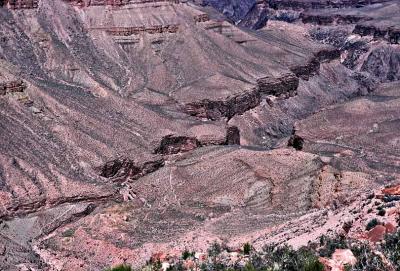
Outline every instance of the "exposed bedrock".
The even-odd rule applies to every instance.
[[[319,50],[315,55],[319,62],[330,61],[332,60],[339,59],[341,55],[340,49],[330,48],[328,49]]]
[[[310,76],[312,76],[319,72],[320,67],[320,63],[317,58],[313,58],[310,62],[304,65],[291,68],[291,70],[295,75],[304,80],[308,80]]]
[[[0,256],[0,270],[48,270],[49,266],[32,250],[32,243],[36,240],[51,233],[57,229],[91,214],[97,208],[97,203],[90,202],[82,203],[66,203],[59,206],[50,208],[46,210],[41,210],[28,216],[23,216],[8,220],[3,220],[1,226],[0,242],[2,249]],[[70,232],[65,232],[64,235],[72,234]]]
[[[339,29],[336,27],[325,27],[311,28],[310,33],[312,38],[326,44],[332,45],[338,48],[341,53],[341,63],[350,69],[363,73],[357,78],[362,80],[362,85],[368,81],[376,80],[382,82],[389,82],[399,80],[399,64],[400,50],[397,44],[393,44],[394,42],[390,42],[389,30],[383,26],[379,29],[378,25],[373,24],[363,27],[357,25],[353,32]],[[368,78],[368,80],[363,80]]]
[[[296,137],[304,138],[303,150],[308,152],[321,153],[332,158],[337,168],[348,170],[357,170],[368,173],[379,174],[386,180],[399,178],[400,174],[399,160],[400,162],[399,141],[400,114],[399,107],[400,102],[399,87],[399,82],[393,82],[380,85],[372,95],[357,98],[347,102],[333,106],[326,110],[317,113],[296,123]]]
[[[299,151],[301,151],[303,149],[304,143],[304,139],[301,137],[295,134],[291,136],[288,142],[288,146],[292,147]]]
[[[5,95],[9,93],[22,92],[26,89],[27,86],[26,85],[22,80],[14,80],[16,81],[0,82],[0,96],[3,95]]]
[[[227,148],[214,146],[198,149],[180,160],[172,163],[132,184],[135,193],[148,203],[147,208],[138,208],[135,203],[114,204],[75,222],[60,228],[50,236],[42,238],[36,242],[35,250],[45,261],[50,263],[57,259],[63,270],[90,269],[101,270],[126,258],[128,263],[135,265],[142,265],[154,252],[176,249],[194,249],[205,251],[211,242],[218,240],[242,244],[243,240],[253,240],[277,228],[284,223],[311,212],[319,212],[314,208],[322,208],[335,204],[343,204],[352,197],[357,197],[361,191],[359,184],[373,186],[373,182],[355,172],[340,172],[324,164],[318,156],[289,149],[282,149],[270,151],[252,150],[244,148]],[[97,252],[90,257],[82,251],[82,245]],[[259,233],[254,237],[254,230]],[[99,250],[95,247],[106,248]]]
[[[229,128],[228,126],[226,138],[225,145],[240,145],[240,131],[238,127],[234,126],[230,126]]]
[[[297,89],[299,84],[299,78],[297,77],[293,74],[288,74],[278,78],[272,78],[268,77],[262,78],[257,81],[258,88],[260,93],[267,95],[272,95],[276,96],[285,95],[291,96],[295,95]]]
[[[261,101],[262,95],[269,95],[289,97],[295,95],[300,79],[293,74],[287,74],[279,78],[265,77],[257,80],[257,86],[251,91],[240,94],[224,101],[216,101],[204,100],[197,102],[186,104],[183,109],[190,115],[202,118],[206,118],[212,120],[217,120],[221,118],[227,118],[229,119],[238,114],[242,114],[247,111],[259,105]],[[310,76],[315,68],[311,68],[308,66],[302,70],[299,67],[299,75],[304,76]]]
[[[38,7],[39,0],[4,0],[0,1],[0,7],[6,6],[7,7],[14,10],[21,9],[33,9]]]
[[[361,68],[362,71],[370,73],[380,81],[385,82],[400,80],[400,47],[396,46],[380,46],[370,52],[367,58],[364,62]]]
[[[197,139],[193,137],[179,136],[168,135],[163,138],[160,143],[160,146],[155,149],[155,153],[159,153],[165,155],[175,154],[183,152],[187,152],[195,149],[201,146],[201,144]]]
[[[228,18],[235,22],[237,22],[243,19],[250,11],[254,6],[256,4],[256,0],[202,0],[202,4],[204,5],[208,5],[213,7],[223,14]]]
[[[245,93],[241,94],[230,99],[223,101],[211,101],[206,99],[201,101],[187,104],[184,106],[184,110],[190,115],[202,118],[206,118],[212,120],[216,120],[222,118],[230,118],[237,114],[243,113],[252,108],[256,107],[261,101],[261,94],[257,89],[253,89],[255,90]]]
[[[275,147],[284,144],[286,145],[287,141],[292,134],[295,121],[311,115],[326,106],[371,92],[374,88],[375,84],[374,80],[364,74],[355,72],[344,68],[337,60],[332,62],[325,62],[320,65],[319,73],[306,80],[301,79],[297,91],[297,95],[288,99],[276,99],[276,97],[267,97],[267,101],[241,115],[234,116],[228,124],[237,126],[241,132],[241,139],[242,145],[262,145],[268,147]],[[286,138],[286,143],[280,142]]]
[[[310,0],[312,1],[306,0],[270,0],[269,3],[270,7],[274,9],[289,9],[287,8],[294,9],[314,9],[335,8],[358,7],[369,5],[376,3],[381,3],[391,1],[389,0],[341,0],[337,1],[327,0]]]
[[[257,1],[257,2],[246,15],[243,19],[240,20],[239,24],[240,26],[256,30],[265,27],[270,17],[270,14],[267,2],[265,1]]]
[[[196,149],[200,147],[211,145],[240,145],[240,132],[238,128],[234,126],[229,126],[226,130],[226,136],[218,141],[208,140],[202,140],[195,137],[174,135],[168,135],[163,137],[158,147],[154,151],[155,154],[169,155],[188,152]]]
[[[357,24],[353,32],[354,34],[358,34],[362,36],[372,36],[376,39],[383,39],[388,41],[393,44],[399,44],[400,42],[400,29],[398,26],[388,25],[383,25],[375,24],[366,23],[362,24]]]
[[[310,34],[313,39],[322,43],[331,45],[337,47],[337,52],[341,58],[341,63],[345,66],[350,69],[356,69],[364,55],[370,50],[370,46],[367,40],[359,39],[355,38],[354,40],[350,38],[351,34],[350,32],[336,28],[326,27],[318,27],[310,30]]]
[[[115,181],[123,181],[127,179],[131,179],[133,180],[141,177],[147,174],[155,171],[164,165],[164,161],[162,158],[152,161],[148,161],[143,163],[139,163],[130,159],[126,158],[118,158],[108,162],[100,168],[100,176],[108,178],[111,178]]]
[[[329,25],[336,24],[334,25],[347,24],[353,24],[363,20],[367,20],[370,19],[362,15],[356,15],[328,14],[318,14],[303,12],[301,15],[302,22],[305,23],[310,23],[320,25]]]
[[[184,111],[191,115],[202,118],[206,118],[212,120],[217,120],[223,118],[230,119],[236,115],[242,114],[260,105],[263,97],[269,95],[285,99],[297,95],[297,91],[300,79],[308,80],[319,72],[321,62],[330,62],[340,57],[340,50],[332,47],[333,48],[328,48],[320,49],[313,54],[305,64],[291,67],[290,70],[294,73],[286,73],[279,77],[264,77],[257,80],[257,85],[252,91],[237,95],[227,100],[215,101],[205,99],[198,102],[189,103],[184,106]]]
[[[125,36],[138,35],[142,33],[154,34],[171,33],[176,33],[179,29],[179,25],[153,25],[155,26],[151,26],[129,27],[116,27],[106,28],[106,32],[110,35],[115,36]]]
[[[164,2],[179,3],[180,0],[138,0],[140,1],[134,0],[62,0],[64,1],[72,4],[73,5],[81,7],[98,6],[110,6],[119,7],[131,4],[136,4],[155,3],[160,3]]]

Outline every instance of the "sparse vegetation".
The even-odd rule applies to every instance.
[[[182,254],[182,259],[185,260],[190,259],[188,258],[194,257],[194,252],[189,252],[186,248],[185,250]]]
[[[320,262],[319,257],[331,258],[333,252],[337,249],[350,249],[353,253],[357,260],[354,266],[348,265],[344,266],[344,271],[382,271],[387,270],[387,264],[382,260],[385,258],[394,266],[396,271],[400,271],[400,233],[387,235],[384,242],[377,246],[371,247],[369,243],[355,240],[350,240],[343,237],[331,238],[324,236],[320,238],[319,244],[314,244],[295,250],[289,246],[283,246],[269,245],[264,247],[262,251],[255,251],[250,243],[244,243],[242,251],[242,261],[232,262],[227,252],[219,243],[215,242],[211,245],[208,251],[209,258],[203,262],[197,262],[197,267],[203,271],[324,271],[324,265]],[[185,263],[186,260],[194,261],[194,253],[186,249],[180,258],[167,269],[169,271],[183,271],[188,269]],[[157,271],[161,269],[161,264],[159,261],[155,263],[150,263],[140,271]],[[132,269],[128,266],[121,265],[106,271],[131,271]],[[380,223],[377,219],[373,219],[368,223],[367,227],[371,227]]]
[[[377,215],[381,216],[385,216],[386,212],[384,209],[382,209],[378,211],[377,214]]]
[[[222,251],[222,248],[220,244],[216,242],[214,242],[208,250],[208,255],[211,257],[215,257],[219,255]]]
[[[327,237],[325,236],[321,236],[320,240],[320,244],[319,255],[323,257],[331,257],[335,250],[338,249],[344,249],[348,248],[348,245],[344,237],[332,238]]]
[[[130,266],[125,264],[121,264],[121,265],[116,266],[112,268],[107,269],[106,271],[133,271],[133,270]]]
[[[398,233],[392,234],[388,234],[385,239],[385,242],[383,242],[382,247],[382,251],[386,258],[391,261],[392,265],[396,267],[396,271],[400,271],[400,231],[396,232]]]
[[[251,244],[247,242],[247,243],[244,244],[243,248],[243,252],[245,255],[249,255],[252,249],[252,248]]]
[[[61,235],[63,237],[73,237],[74,233],[75,235],[75,230],[73,229],[67,229],[69,230],[65,230]]]
[[[371,219],[366,226],[366,230],[368,231],[372,229],[376,226],[380,224],[380,222],[375,218],[373,219]]]
[[[359,244],[356,244],[351,247],[351,249],[354,255],[357,259],[357,264],[350,269],[348,270],[352,271],[373,271],[386,270],[385,266],[382,261],[381,257],[372,251],[370,247],[367,243],[363,243]]]

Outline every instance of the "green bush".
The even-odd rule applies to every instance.
[[[320,246],[319,255],[323,257],[327,257],[327,258],[331,257],[335,250],[338,249],[344,249],[348,248],[348,245],[344,237],[330,238],[325,236],[321,236],[320,241]]]
[[[208,255],[211,257],[215,257],[219,255],[222,251],[221,245],[216,242],[214,242],[208,250]]]
[[[65,231],[60,235],[63,237],[73,237],[75,233],[75,230],[73,229],[69,229]]]
[[[380,224],[380,222],[375,218],[373,219],[371,219],[368,223],[366,227],[367,232],[368,231],[372,229],[376,226]]]
[[[252,247],[250,243],[245,243],[243,247],[243,252],[245,255],[249,255],[252,249]]]
[[[387,235],[384,242],[372,249],[368,242],[362,242],[355,240],[348,240],[343,237],[333,238],[321,237],[320,244],[315,244],[295,250],[287,245],[281,246],[269,245],[264,247],[262,251],[253,250],[251,244],[247,243],[243,245],[243,254],[250,253],[249,260],[245,266],[231,265],[220,255],[223,249],[219,243],[213,243],[208,250],[210,257],[209,261],[201,264],[200,269],[203,271],[323,271],[324,267],[317,256],[317,252],[322,256],[330,258],[333,252],[338,248],[349,248],[357,259],[355,266],[345,266],[345,271],[383,271],[387,269],[378,252],[383,253],[396,269],[396,271],[400,271],[400,232],[395,234]],[[179,259],[179,262],[174,264],[168,271],[184,271],[183,261]],[[108,271],[131,271],[130,266],[119,266]],[[367,227],[372,227],[379,224],[378,219],[374,219],[369,222]],[[182,253],[182,258],[191,257],[193,254],[186,250]],[[153,264],[150,269],[142,269],[156,271],[162,266]]]
[[[313,257],[314,258],[309,258],[305,263],[304,267],[304,271],[322,271],[324,270],[324,266],[318,259]]]
[[[385,216],[386,212],[384,209],[382,209],[378,211],[377,214],[377,215],[381,216]]]
[[[192,253],[185,249],[185,250],[182,254],[182,259],[185,260],[190,259],[188,258],[194,257],[194,252],[192,252]]]
[[[132,269],[129,265],[123,264],[116,266],[112,268],[107,269],[106,271],[132,271]]]
[[[352,269],[349,270],[354,271],[380,271],[386,270],[385,267],[384,263],[382,261],[381,257],[371,251],[371,249],[368,244],[361,243],[363,244],[358,244],[352,247],[351,249],[354,255],[357,259],[357,262],[355,266],[354,265]]]
[[[386,258],[390,260],[396,268],[396,271],[400,271],[400,231],[396,232],[398,233],[392,234],[388,234],[385,239],[385,241],[382,245],[382,251]]]

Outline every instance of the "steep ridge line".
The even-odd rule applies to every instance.
[[[211,120],[217,120],[224,118],[230,119],[236,115],[241,114],[258,106],[261,102],[264,95],[272,95],[283,98],[288,98],[296,95],[297,88],[299,87],[299,79],[306,80],[318,73],[321,62],[328,62],[340,58],[340,51],[334,48],[330,50],[322,50],[316,53],[306,64],[289,68],[294,74],[286,74],[278,78],[265,77],[257,80],[257,86],[252,89],[251,91],[240,94],[224,101],[214,101],[206,99],[196,102],[188,103],[183,106],[183,110],[190,115]]]
[[[87,197],[89,196],[82,197],[78,197],[58,198],[55,202],[54,200],[40,199],[34,202],[24,203],[19,204],[18,202],[14,202],[14,205],[12,209],[7,209],[7,212],[0,215],[0,220],[10,220],[14,218],[19,216],[26,215],[38,212],[42,210],[51,208],[55,208],[60,205],[68,203],[74,204],[72,203],[106,203],[112,201],[119,202],[117,201],[122,201],[122,196],[118,194],[118,190],[114,194],[99,196]]]

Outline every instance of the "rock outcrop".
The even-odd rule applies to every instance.
[[[180,2],[180,0],[63,0],[75,6],[83,7],[96,6],[107,6],[120,7],[131,4],[137,4],[156,3],[168,2],[171,3],[176,3],[176,4]]]
[[[17,81],[1,82],[0,83],[0,96],[3,95],[5,95],[9,93],[22,92],[26,89],[26,84],[21,80],[15,80]]]
[[[261,100],[261,93],[256,89],[253,91],[239,95],[225,101],[213,101],[205,99],[194,103],[189,103],[184,106],[184,110],[190,115],[195,116],[201,118],[206,118],[212,120],[217,120],[223,118],[231,118],[235,115],[244,113],[250,109],[255,107],[260,104]]]
[[[2,0],[4,1],[0,2],[0,7],[7,7],[14,10],[23,9],[34,9],[38,7],[39,1],[40,0]]]
[[[366,23],[362,24],[357,24],[353,32],[353,33],[358,34],[362,36],[372,36],[376,39],[383,39],[388,41],[393,44],[399,44],[400,42],[400,28],[390,25],[383,25],[379,26],[373,24]]]
[[[303,12],[301,15],[302,22],[305,23],[310,23],[319,25],[348,24],[353,24],[363,20],[367,20],[370,19],[366,17],[361,15],[357,15],[349,14],[350,15],[342,14],[319,14]]]
[[[178,136],[169,135],[164,137],[161,141],[160,146],[156,148],[155,153],[159,153],[165,155],[177,154],[178,153],[187,152],[195,149],[201,146],[201,144],[197,139],[192,137]]]
[[[371,51],[363,64],[361,68],[361,71],[367,72],[373,75],[379,80],[383,82],[388,82],[400,80],[400,47],[391,47],[383,46],[374,49]]]
[[[152,161],[150,161],[140,164],[137,162],[130,159],[124,158],[119,158],[108,162],[101,167],[100,172],[100,176],[107,178],[111,178],[115,181],[124,181],[128,178],[132,180],[139,178],[147,174],[155,171],[164,165],[164,160],[162,158]]]
[[[377,3],[389,2],[391,0],[341,0],[337,1],[327,0],[270,0],[269,3],[270,7],[274,9],[319,9],[334,8],[357,7],[367,6],[372,4]]]
[[[107,28],[106,31],[109,34],[115,36],[126,36],[137,35],[141,33],[155,34],[168,33],[175,33],[179,30],[179,26],[177,25],[157,25],[156,26],[152,26],[130,27],[119,27]]]

